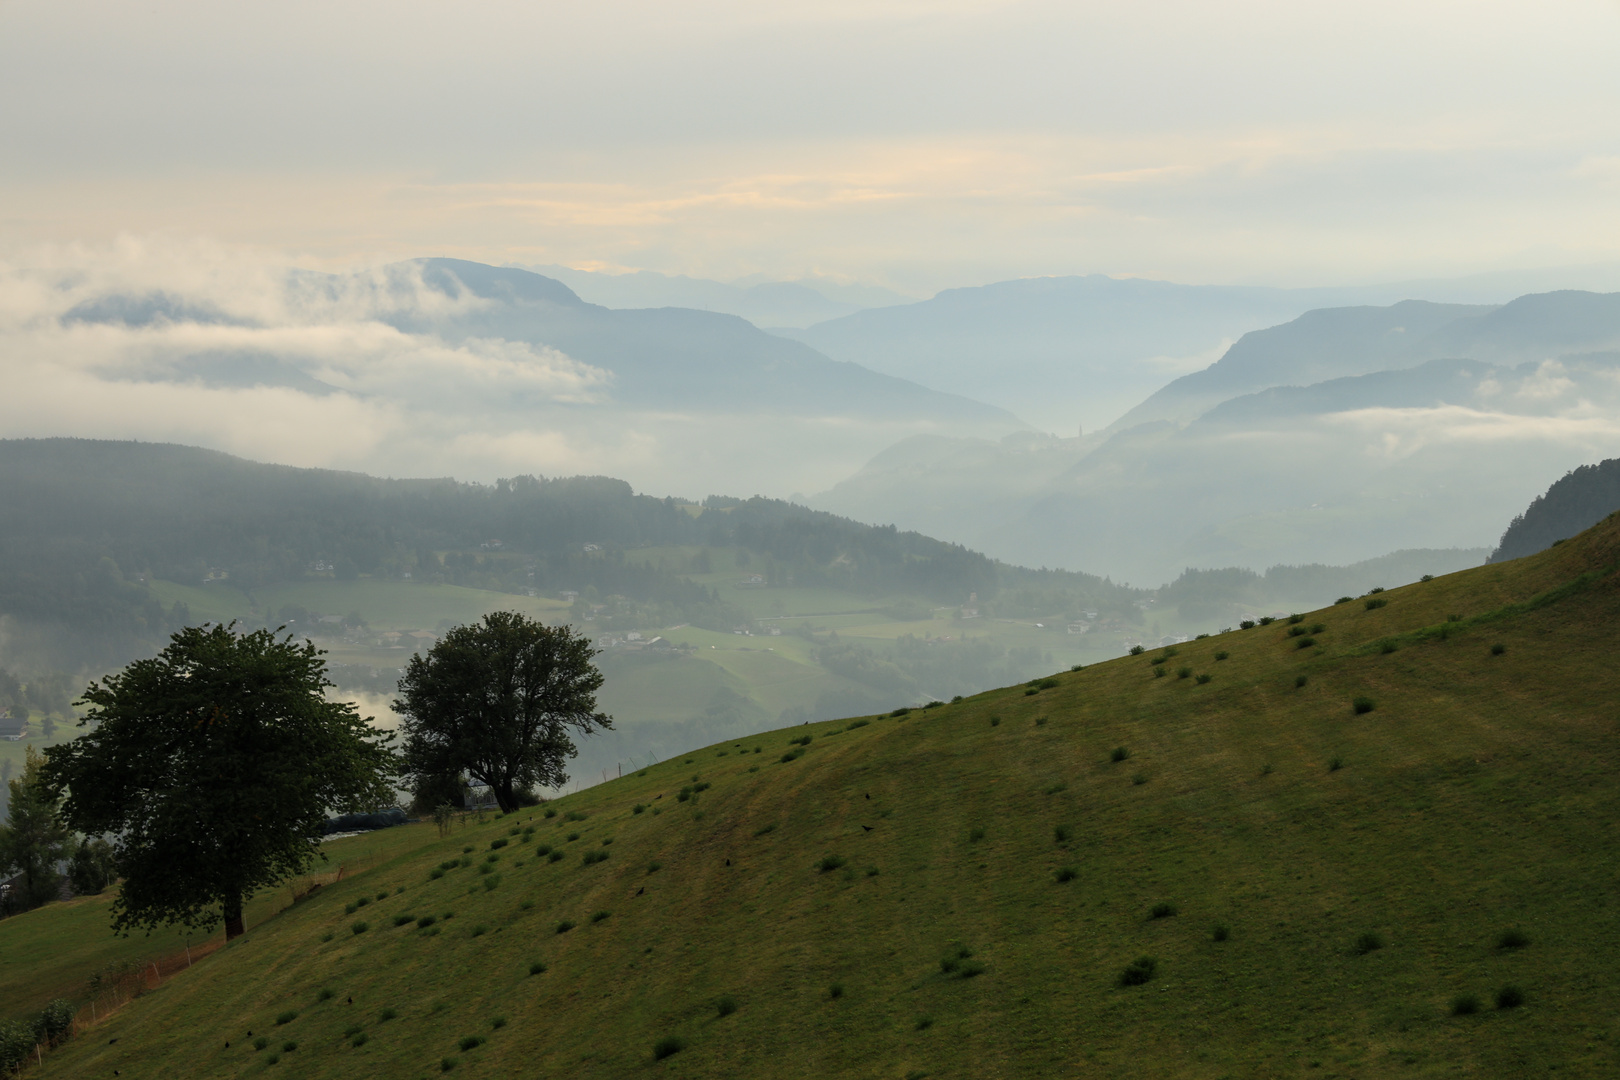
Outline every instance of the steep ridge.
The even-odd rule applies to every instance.
[[[422,825],[420,847],[314,894],[47,1056],[38,1076],[214,1076],[397,1077],[456,1071],[493,1076],[1251,1076],[1610,1075],[1620,1062],[1612,1003],[1620,992],[1620,907],[1613,902],[1620,802],[1615,713],[1620,521],[1613,517],[1559,547],[1258,626],[909,714],[809,725],[703,749],[529,812],[461,827],[442,840]]]

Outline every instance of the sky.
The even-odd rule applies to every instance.
[[[740,0],[566,0],[453,4],[437,0],[294,0],[253,6],[182,0],[0,0],[0,256],[27,263],[38,250],[97,249],[130,237],[251,249],[309,268],[348,269],[424,255],[718,277],[825,278],[887,285],[913,295],[1021,276],[1079,273],[1133,274],[1187,282],[1337,285],[1620,260],[1620,66],[1612,62],[1620,15],[1618,0],[1289,2],[874,0],[765,4]]]

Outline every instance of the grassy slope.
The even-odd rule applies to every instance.
[[[581,824],[533,816],[537,840],[567,851],[555,865],[504,848],[493,891],[468,867],[430,881],[428,870],[471,845],[478,860],[514,820],[475,825],[407,852],[278,916],[47,1059],[42,1076],[192,1076],[411,1077],[438,1074],[441,1058],[476,1076],[1238,1076],[1613,1075],[1620,1066],[1620,903],[1617,899],[1616,580],[1609,576],[1526,612],[1488,615],[1620,558],[1620,525],[1612,521],[1543,555],[1394,590],[1381,611],[1345,604],[1309,617],[1327,624],[1317,649],[1296,650],[1281,624],[1184,645],[1174,660],[1214,679],[1154,678],[1143,656],[1067,674],[1035,697],[1015,688],[837,733],[833,722],[706,749],[552,804],[589,815]],[[978,979],[945,977],[939,959],[960,943],[987,966]],[[406,892],[365,909],[371,930],[351,935],[345,902],[402,885]],[[1159,958],[1159,976],[1142,988],[1116,985],[1121,967],[1144,953]],[[247,1029],[299,1044],[276,1065],[247,1044]],[[446,915],[438,934],[390,926],[393,913]],[[1492,1011],[1490,993],[1509,981],[1525,988],[1524,1008]],[[1465,991],[1487,999],[1481,1015],[1451,1017],[1447,1003]],[[688,1048],[655,1064],[651,1046],[668,1033],[686,1037]],[[1523,927],[1532,944],[1514,952],[1494,947],[1504,927]],[[803,759],[780,763],[789,736],[816,735]],[[698,774],[714,788],[683,805],[674,794]],[[1382,935],[1387,947],[1358,956],[1351,944],[1364,931]],[[1451,612],[1479,621],[1420,641]],[[844,855],[852,872],[818,873],[815,861]],[[720,1018],[711,1002],[733,994],[738,1011]],[[1378,704],[1358,717],[1348,703],[1362,693]],[[358,1048],[342,1034],[354,1025],[370,1038]],[[487,1045],[460,1052],[465,1035],[487,1036]],[[1211,941],[1215,922],[1231,926],[1230,941]],[[1148,919],[1161,900],[1180,914]],[[1407,633],[1389,655],[1376,642]],[[612,855],[583,867],[582,850]]]

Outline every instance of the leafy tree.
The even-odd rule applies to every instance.
[[[243,933],[242,901],[254,891],[305,871],[318,853],[321,827],[328,812],[370,809],[393,798],[386,777],[395,764],[386,742],[350,704],[329,702],[321,649],[263,629],[243,635],[226,626],[183,628],[157,657],[136,662],[85,690],[87,734],[46,751],[45,779],[66,796],[62,817],[80,832],[117,836],[116,855],[126,881],[113,905],[115,931],[173,923],[209,930],[223,918],[228,939]]]
[[[424,656],[413,656],[399,684],[400,698],[393,703],[405,735],[401,773],[416,790],[465,773],[490,788],[503,811],[517,809],[523,795],[537,785],[559,786],[567,780],[564,763],[577,752],[568,730],[588,734],[597,728],[611,728],[611,717],[596,711],[595,693],[604,679],[591,662],[597,652],[568,626],[548,627],[514,612],[492,612],[479,623],[453,628]]]
[[[50,788],[44,773],[47,764],[33,746],[26,750],[26,763],[21,776],[9,782],[9,823],[0,827],[0,870],[20,873],[22,880],[21,906],[32,908],[57,897],[60,887],[60,876],[56,871],[57,864],[64,856],[72,835],[58,817],[60,799]]]
[[[103,838],[87,838],[76,847],[69,861],[69,879],[76,895],[97,895],[116,880],[117,874],[115,853],[112,845]]]

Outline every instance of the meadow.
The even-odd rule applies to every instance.
[[[1154,649],[932,708],[806,725],[712,745],[509,817],[468,818],[444,838],[425,826],[394,830],[401,846],[303,901],[250,922],[248,933],[47,1054],[39,1076],[333,1077],[521,1076],[1233,1077],[1612,1076],[1620,1069],[1620,912],[1614,900],[1620,794],[1616,789],[1620,524],[1612,520],[1541,555],[1455,574],[1165,649]],[[31,980],[29,966],[7,964],[6,981]],[[66,909],[34,914],[41,935]]]

